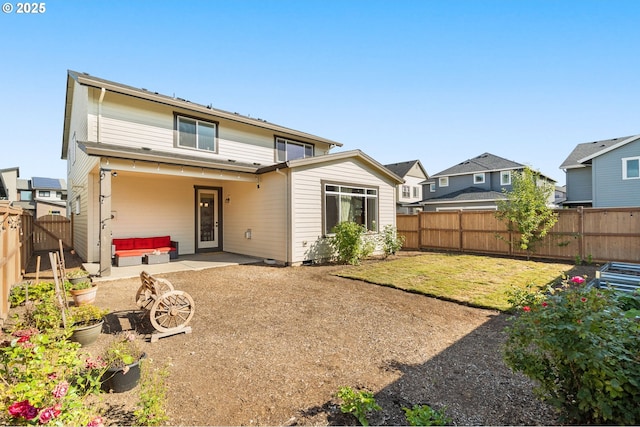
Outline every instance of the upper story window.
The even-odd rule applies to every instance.
[[[431,183],[430,182],[429,187],[430,192],[436,192],[436,185],[435,183]]]
[[[176,120],[177,136],[177,145],[180,147],[215,152],[216,150],[217,124],[213,122],[207,122],[202,120],[181,116],[177,116]]]
[[[410,186],[406,185],[403,185],[402,188],[402,197],[405,198],[410,198]]]
[[[50,191],[44,190],[39,190],[38,192],[38,196],[41,197],[50,197]]]
[[[33,200],[33,194],[31,191],[25,190],[21,190],[20,193],[20,200],[23,201],[28,201]]]
[[[277,161],[282,162],[309,157],[313,157],[313,145],[283,138],[277,137],[276,141]]]
[[[440,177],[438,182],[440,187],[448,187],[449,183],[449,181],[448,177]]]
[[[507,185],[511,185],[511,171],[501,171],[500,174],[500,185],[504,186]]]
[[[473,176],[473,180],[474,184],[484,184],[485,182],[485,173],[475,173]]]
[[[415,198],[419,198],[420,196],[420,187],[413,187],[413,197]]]
[[[631,157],[629,158],[623,158],[622,161],[623,170],[623,174],[622,179],[640,179],[640,157]]]

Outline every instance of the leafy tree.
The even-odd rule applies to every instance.
[[[536,244],[544,238],[557,221],[559,215],[547,205],[554,190],[553,186],[540,178],[540,174],[526,167],[522,172],[515,172],[512,177],[512,191],[503,190],[507,198],[498,202],[497,218],[508,222],[509,231],[514,231],[520,233],[517,243],[520,248],[527,251],[527,259],[535,249]]]

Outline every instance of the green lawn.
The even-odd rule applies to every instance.
[[[507,302],[507,292],[515,287],[524,288],[529,284],[542,287],[560,279],[562,275],[574,266],[567,264],[541,262],[482,256],[433,253],[427,253],[422,255],[372,263],[347,268],[335,274],[339,276],[397,288],[479,307],[495,309],[503,311],[511,308]]]

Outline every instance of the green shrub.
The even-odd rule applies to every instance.
[[[341,387],[336,396],[344,401],[343,402],[340,407],[340,408],[343,413],[352,413],[358,420],[362,426],[368,426],[369,424],[367,417],[368,412],[381,410],[381,408],[375,401],[373,393],[363,390],[356,392],[350,387]]]
[[[168,371],[166,367],[158,368],[154,369],[152,365],[153,361],[149,359],[142,362],[141,367],[142,376],[140,384],[139,401],[136,409],[134,413],[135,417],[136,425],[153,426],[161,425],[169,420],[166,413],[167,399],[167,383]]]
[[[452,421],[452,419],[445,415],[445,410],[435,410],[427,405],[414,405],[412,409],[404,407],[403,408],[407,420],[411,426],[432,426],[437,425],[439,426],[446,425]]]
[[[10,304],[12,308],[19,306],[25,303],[27,294],[27,287],[28,289],[28,296],[30,301],[38,301],[49,297],[54,294],[54,283],[50,282],[41,282],[37,284],[26,283],[15,286],[11,288],[9,299],[10,299]]]
[[[398,235],[396,228],[391,225],[384,225],[383,232],[381,238],[381,244],[386,258],[387,256],[397,253],[402,247],[406,237],[402,235]]]
[[[59,425],[88,425],[96,418],[93,408],[83,402],[84,395],[93,391],[85,386],[99,380],[95,371],[86,369],[83,355],[79,353],[80,345],[66,340],[64,336],[56,332],[42,333],[36,329],[15,330],[9,340],[2,343],[0,349],[0,421],[3,425],[29,425],[49,423]]]
[[[540,397],[560,411],[562,422],[585,424],[599,424],[608,423],[629,425],[640,424],[640,344],[638,339],[640,324],[635,316],[629,315],[640,306],[640,296],[620,295],[611,290],[594,288],[589,290],[566,286],[542,300],[532,299],[532,305],[525,305],[507,329],[508,337],[504,351],[504,357],[508,366],[516,372],[521,372],[537,382],[536,392]],[[573,277],[574,284],[584,282],[581,277]]]
[[[329,243],[337,257],[338,261],[355,265],[359,264],[361,260],[372,254],[375,248],[375,244],[372,240],[367,239],[365,235],[367,231],[365,227],[356,223],[355,222],[341,222],[332,229],[333,236],[329,238]]]

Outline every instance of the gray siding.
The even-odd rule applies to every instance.
[[[500,172],[485,172],[485,182],[482,184],[474,184],[474,179],[473,174],[454,176],[449,176],[449,186],[445,187],[439,187],[439,178],[432,178],[428,181],[432,181],[436,183],[436,192],[429,192],[429,185],[424,186],[423,191],[424,199],[430,199],[443,196],[471,187],[478,188],[487,191],[494,191],[501,192],[503,187],[510,190],[511,186],[502,187],[500,184]]]
[[[640,156],[640,141],[634,141],[614,150],[597,157],[593,159],[592,172],[594,178],[593,197],[593,207],[631,207],[640,206],[640,179],[633,179],[623,180],[622,158]]]
[[[591,167],[584,167],[586,168],[567,169],[566,176],[567,202],[575,202],[592,201],[592,182]]]

